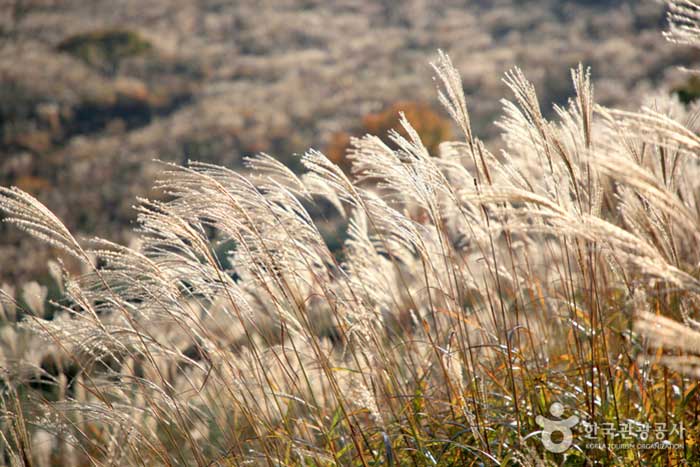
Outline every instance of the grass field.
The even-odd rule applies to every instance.
[[[350,140],[349,174],[319,151],[310,150],[301,157],[299,174],[265,153],[247,159],[245,171],[204,163],[160,164],[157,200],[138,199],[134,241],[127,247],[103,239],[77,240],[54,214],[19,188],[0,188],[0,208],[7,222],[47,243],[82,265],[82,274],[69,273],[59,260],[51,263],[53,290],[32,282],[20,290],[1,289],[0,460],[9,465],[130,465],[487,466],[698,465],[700,457],[700,325],[697,314],[700,297],[700,146],[698,106],[670,96],[654,99],[634,112],[597,105],[591,72],[582,65],[571,69],[571,99],[545,119],[534,86],[517,67],[503,77],[513,99],[505,101],[498,125],[505,149],[495,154],[474,134],[461,76],[445,53],[439,53],[433,65],[439,100],[460,132],[430,151],[407,119],[385,139],[369,135]],[[668,39],[683,46],[700,44],[700,7],[690,0],[670,1]],[[341,249],[331,249],[318,226],[330,215],[339,217],[345,234]]]

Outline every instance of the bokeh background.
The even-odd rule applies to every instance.
[[[450,122],[437,104],[430,65],[438,49],[446,50],[462,74],[476,133],[497,149],[495,122],[507,92],[501,80],[504,72],[518,65],[536,85],[545,114],[553,114],[552,104],[562,104],[573,94],[568,71],[580,61],[592,68],[597,102],[634,109],[648,93],[674,93],[685,102],[695,99],[700,87],[672,65],[691,65],[700,59],[690,48],[674,47],[659,37],[664,26],[664,6],[652,0],[469,0],[465,1],[279,0],[274,1],[172,0],[0,0],[0,185],[17,185],[45,202],[74,232],[86,237],[98,235],[126,243],[136,215],[132,207],[138,196],[159,197],[150,186],[162,169],[153,159],[181,163],[194,159],[240,168],[243,156],[265,151],[297,168],[296,156],[309,148],[321,149],[342,166],[350,135],[381,134],[396,125],[398,110],[405,111],[432,151],[455,134]],[[0,227],[0,283],[46,278],[46,260],[56,253],[5,224]]]

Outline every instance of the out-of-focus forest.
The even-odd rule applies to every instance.
[[[700,86],[674,70],[673,64],[692,64],[698,59],[690,49],[671,46],[659,38],[664,19],[663,5],[653,1],[474,0],[464,1],[277,0],[273,1],[172,0],[5,0],[0,6],[0,186],[15,185],[37,196],[74,231],[84,236],[98,235],[128,243],[124,228],[134,222],[136,196],[156,197],[149,188],[161,168],[153,159],[181,163],[190,158],[239,168],[243,156],[265,151],[293,165],[294,156],[310,147],[321,149],[342,166],[350,135],[383,133],[395,124],[398,111],[403,110],[418,128],[431,151],[453,131],[445,115],[439,110],[429,83],[433,73],[429,65],[439,48],[448,52],[462,75],[476,133],[488,138],[495,134],[494,121],[500,112],[499,99],[508,93],[498,77],[515,64],[536,84],[541,102],[564,103],[570,94],[569,69],[581,60],[593,68],[597,102],[623,107],[634,107],[648,91],[676,92],[683,101],[693,100]],[[18,230],[2,226],[0,230],[0,282],[42,277],[51,247],[41,250]]]

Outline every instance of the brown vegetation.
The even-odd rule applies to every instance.
[[[427,104],[409,101],[399,101],[376,113],[369,113],[362,118],[362,126],[353,133],[356,138],[369,134],[380,137],[384,143],[393,148],[397,147],[389,136],[391,131],[395,131],[403,137],[408,137],[405,130],[400,123],[401,115],[404,115],[418,134],[431,155],[438,156],[439,144],[450,139],[452,135],[452,125],[450,121],[442,117]],[[330,160],[342,167],[346,172],[350,172],[350,162],[347,157],[348,152],[351,148],[351,136],[345,132],[338,132],[331,135],[331,139],[326,148],[326,153]]]

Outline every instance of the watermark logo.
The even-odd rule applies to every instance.
[[[546,450],[555,453],[563,453],[572,445],[573,437],[572,428],[579,423],[579,418],[573,415],[565,419],[560,419],[564,412],[564,408],[561,403],[556,402],[551,405],[549,410],[551,415],[557,419],[550,419],[540,415],[536,417],[535,421],[542,429],[542,441]],[[552,436],[560,432],[561,439],[554,441]]]
[[[684,448],[678,440],[686,440],[685,429],[682,422],[663,423],[640,422],[632,420],[621,420],[617,423],[607,422],[599,422],[580,418],[574,415],[567,418],[562,418],[565,410],[561,403],[555,402],[550,406],[549,411],[553,418],[538,415],[535,420],[537,425],[541,427],[541,439],[545,449],[553,453],[565,453],[574,443],[574,434],[572,428],[576,427],[577,432],[578,446],[585,450],[676,450]]]

